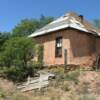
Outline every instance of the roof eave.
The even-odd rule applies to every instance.
[[[89,31],[83,28],[75,27],[72,25],[64,25],[51,29],[39,32],[34,33],[28,36],[29,37],[35,37],[47,34],[48,33],[56,31],[67,28],[72,28],[86,32],[87,32]]]

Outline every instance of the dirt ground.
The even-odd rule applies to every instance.
[[[79,75],[75,73],[78,73],[74,71],[74,75],[73,72],[68,72],[70,73],[69,77],[68,75],[65,75],[61,72],[59,72],[58,78],[55,79],[51,81],[49,86],[47,88],[41,89],[41,91],[38,90],[30,91],[26,93],[22,93],[16,89],[16,86],[11,82],[5,79],[0,78],[0,100],[100,100],[100,72],[98,71],[82,71],[78,70]]]

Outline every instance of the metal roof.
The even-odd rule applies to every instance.
[[[68,28],[68,27],[83,31],[89,33],[100,36],[100,30],[98,29],[90,23],[83,18],[82,20],[81,18],[78,14],[71,12],[69,13],[68,13],[61,17],[50,23],[44,27],[36,31],[30,35],[28,36],[30,37],[34,37],[39,36],[50,33],[51,32],[52,32],[66,28]]]

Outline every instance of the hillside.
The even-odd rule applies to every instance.
[[[78,70],[67,72],[69,73],[64,74],[63,69],[59,68],[57,69],[51,69],[50,71],[54,73],[55,73],[56,77],[54,80],[50,81],[50,85],[47,88],[41,89],[41,91],[38,90],[26,92],[27,93],[22,93],[16,89],[16,85],[15,85],[11,82],[5,79],[1,79],[0,77],[0,100],[100,100],[100,72],[92,71],[82,71]]]

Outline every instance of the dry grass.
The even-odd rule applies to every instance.
[[[42,91],[37,90],[28,92],[26,93],[22,93],[16,90],[16,86],[11,82],[7,80],[4,79],[0,79],[0,100],[100,100],[100,74],[99,72],[91,71],[84,71],[80,73],[79,70],[68,72],[70,73],[65,74],[63,70],[64,69],[58,68],[60,69],[56,69],[52,70],[54,71],[50,70],[57,75],[56,79],[51,81],[49,86],[48,87],[41,90]],[[76,85],[76,80],[79,83],[77,84]]]

